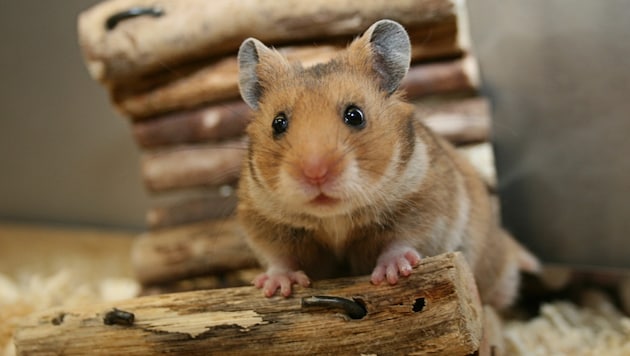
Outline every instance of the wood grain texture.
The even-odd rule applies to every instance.
[[[144,153],[142,157],[141,168],[142,174],[146,187],[153,192],[187,188],[199,186],[216,186],[233,183],[238,179],[242,160],[246,152],[246,143],[243,139],[239,139],[212,144],[181,146],[169,149]]]
[[[395,355],[403,354],[468,355],[478,351],[481,335],[482,310],[472,275],[463,257],[456,252],[424,259],[411,275],[394,286],[372,286],[368,277],[348,278],[316,282],[311,288],[298,288],[294,297],[285,299],[280,297],[268,299],[261,297],[260,292],[252,287],[203,291],[144,297],[113,303],[47,311],[29,318],[16,332],[17,353],[32,355],[117,355],[157,355],[174,354],[197,355],[237,355],[362,354]],[[300,298],[321,295],[353,298],[365,307],[367,315],[361,319],[352,320],[338,310],[301,308]],[[104,325],[103,318],[114,308],[133,313],[135,318],[131,325]]]
[[[89,70],[93,77],[103,82],[124,81],[134,77],[205,57],[234,53],[244,39],[251,36],[274,45],[290,42],[311,42],[316,39],[344,36],[355,36],[379,19],[388,18],[399,22],[410,29],[446,22],[454,23],[460,9],[450,0],[399,0],[366,2],[359,0],[334,1],[330,0],[314,0],[310,1],[290,0],[280,2],[248,0],[236,2],[225,0],[212,1],[198,0],[179,1],[175,0],[114,0],[101,3],[85,11],[79,16],[78,25],[79,41]],[[105,22],[110,16],[134,7],[158,7],[164,12],[163,16],[155,17],[143,16],[123,21],[110,31],[105,28]]]
[[[221,273],[245,268],[258,267],[258,261],[247,245],[239,224],[233,217],[183,225],[178,227],[149,232],[140,235],[134,242],[131,253],[131,258],[136,277],[139,282],[146,285],[153,284],[163,284],[183,279]]]

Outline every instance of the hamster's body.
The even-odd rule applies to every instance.
[[[517,289],[519,264],[534,269],[537,262],[501,229],[491,206],[486,187],[471,166],[458,155],[450,144],[433,134],[413,116],[413,107],[403,101],[397,89],[409,66],[409,40],[403,28],[394,21],[378,21],[335,60],[308,68],[287,61],[282,56],[253,39],[246,40],[239,51],[240,87],[243,98],[256,112],[248,130],[250,143],[247,161],[244,165],[239,190],[239,217],[247,232],[249,244],[268,270],[254,281],[269,297],[279,289],[284,296],[290,295],[292,284],[308,285],[309,277],[317,279],[346,275],[372,274],[372,281],[376,284],[386,281],[396,283],[399,277],[408,275],[422,256],[431,256],[450,251],[462,251],[474,272],[483,301],[501,308],[513,301]]]

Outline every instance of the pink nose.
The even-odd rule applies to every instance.
[[[328,180],[329,176],[329,163],[324,159],[319,159],[315,159],[305,160],[302,165],[302,173],[304,178],[306,182],[312,185],[317,186],[324,184]]]

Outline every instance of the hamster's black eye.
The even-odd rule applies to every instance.
[[[281,113],[277,114],[277,115],[272,122],[272,127],[274,132],[274,136],[277,136],[283,133],[287,130],[288,126],[288,119],[285,114],[281,112]]]
[[[366,123],[363,111],[359,108],[353,105],[349,105],[345,110],[343,119],[345,124],[354,128],[360,129],[364,128]]]

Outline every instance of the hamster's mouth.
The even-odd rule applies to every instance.
[[[322,206],[329,206],[337,204],[340,200],[340,199],[330,197],[322,193],[321,193],[309,202],[313,205]]]

